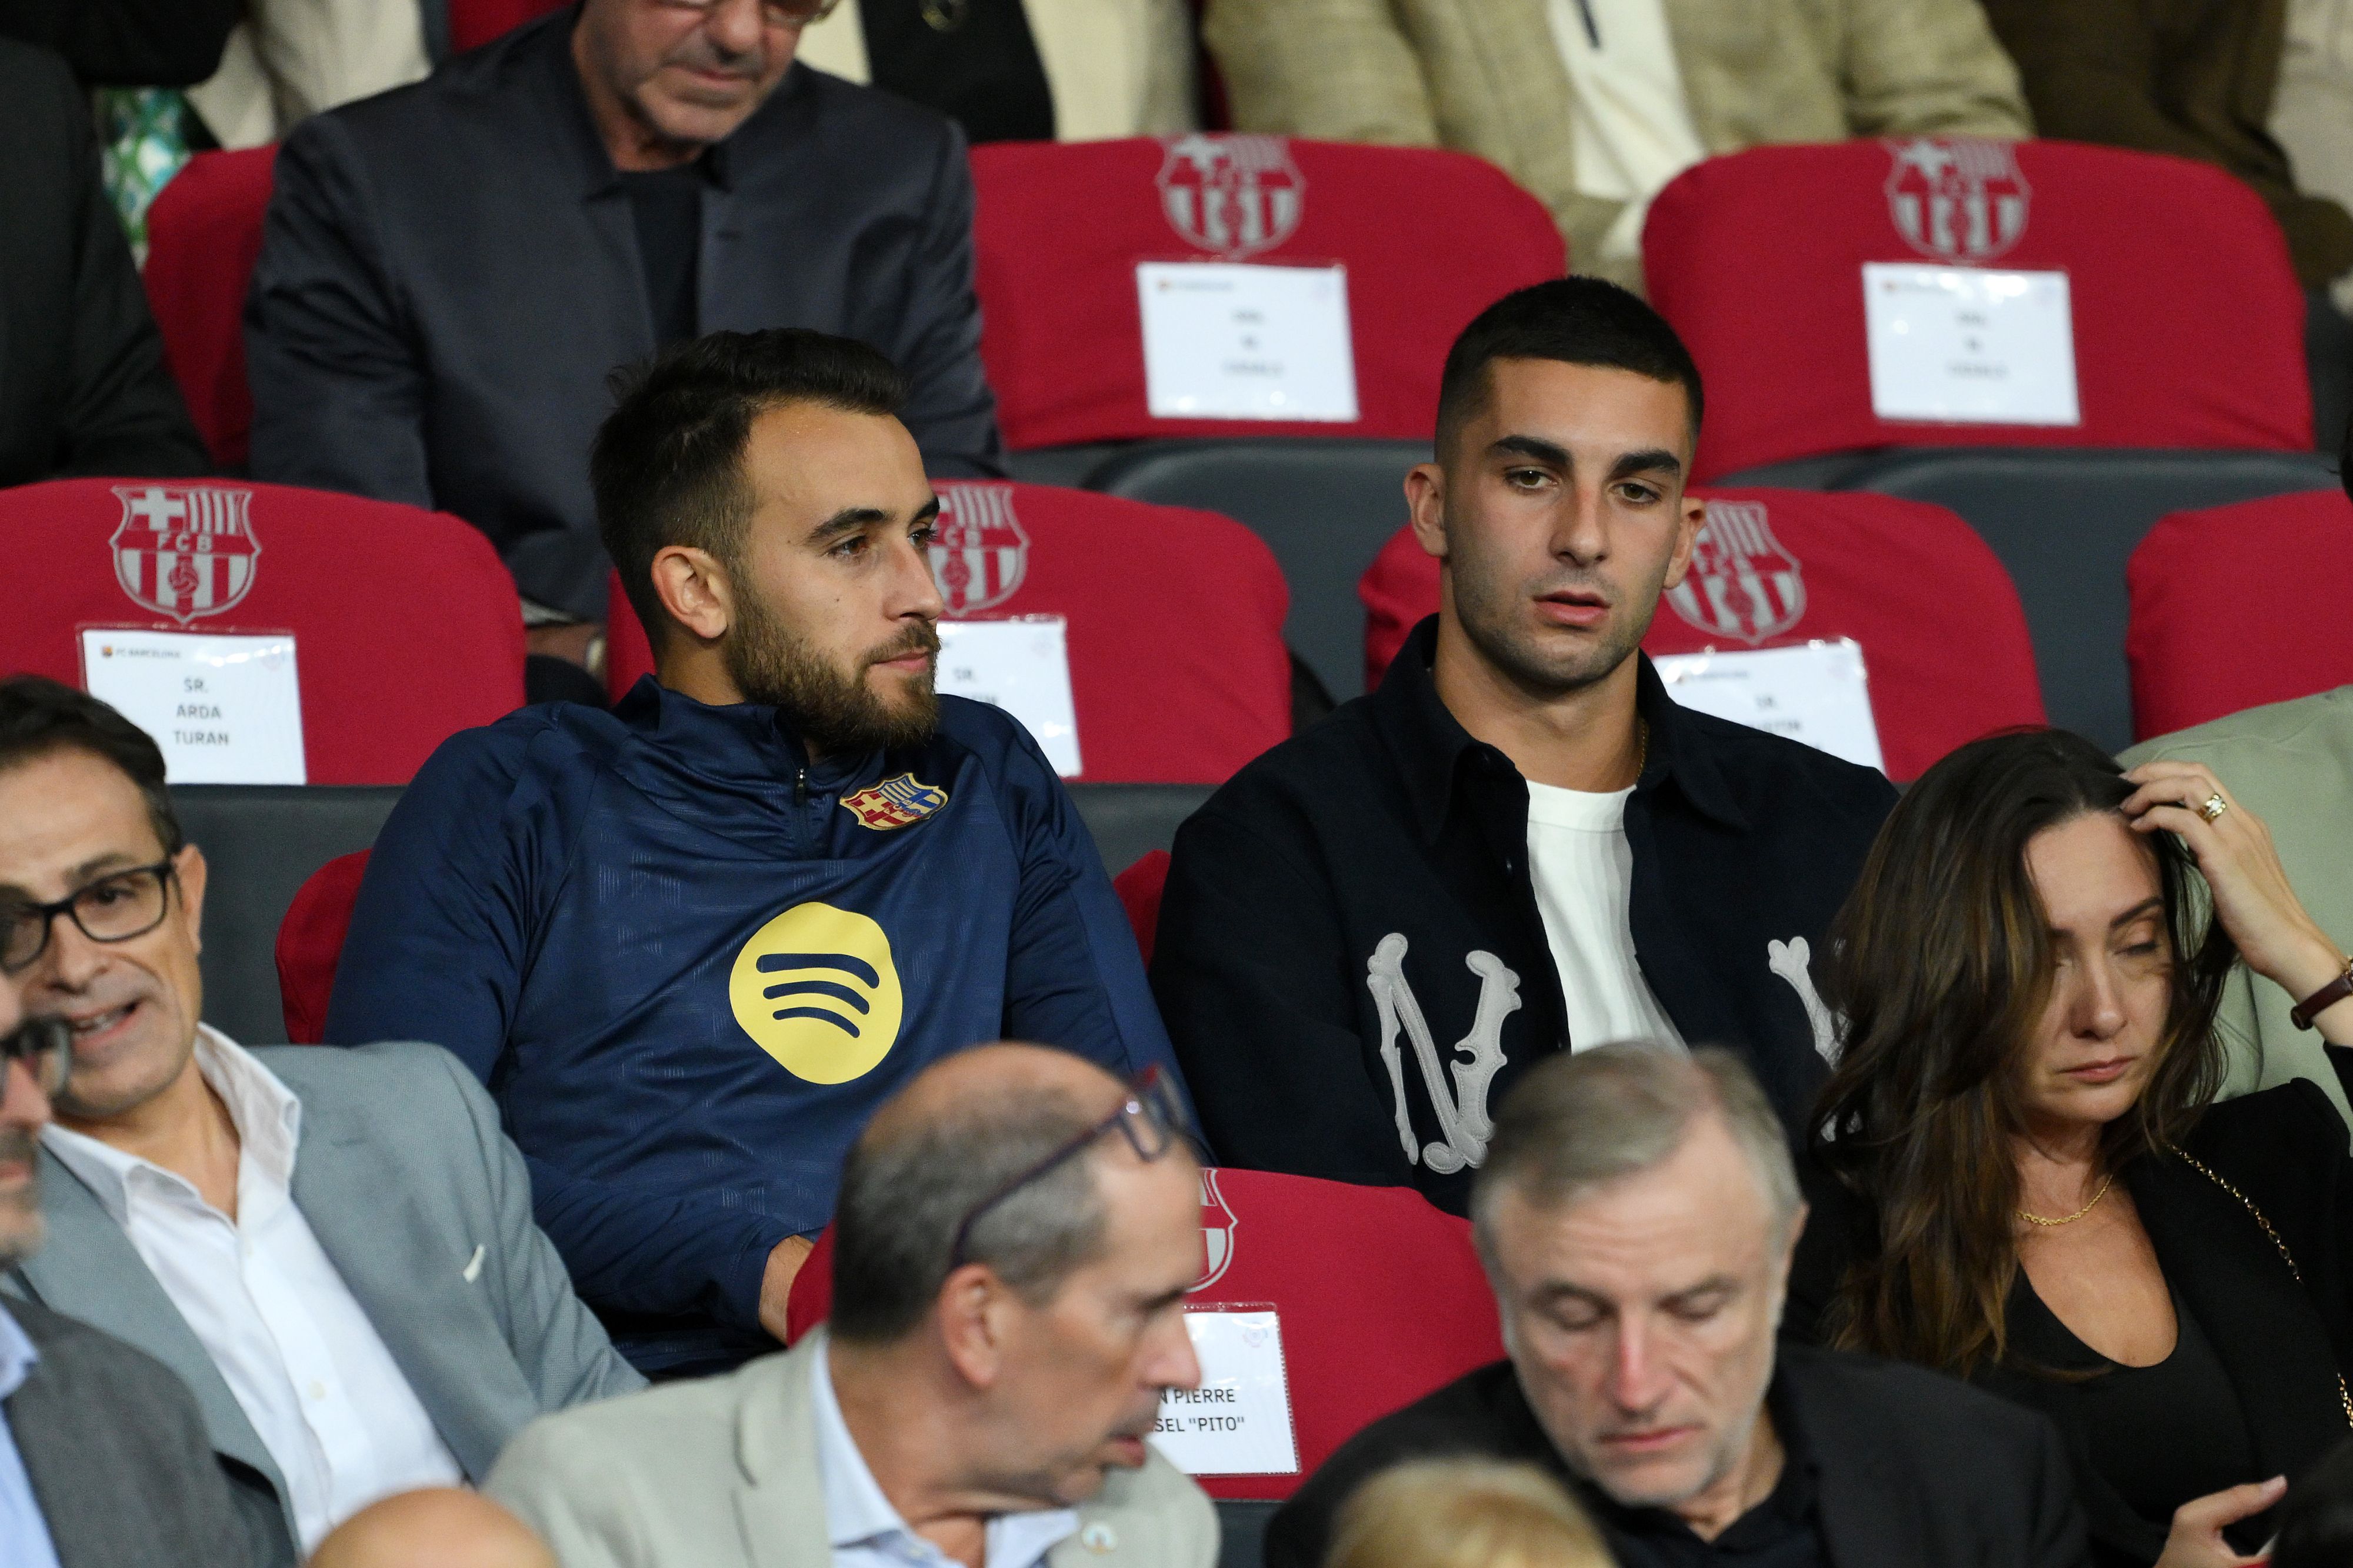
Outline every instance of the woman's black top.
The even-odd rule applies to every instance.
[[[1020,0],[860,0],[860,14],[871,84],[928,106],[961,123],[970,142],[1054,139],[1055,119],[1051,90]]]
[[[2284,1473],[2292,1481],[2353,1431],[2338,1369],[2353,1364],[2353,1166],[2346,1126],[2318,1086],[2299,1080],[2210,1107],[2176,1151],[2139,1158],[2121,1172],[2186,1327],[2195,1323],[2237,1407],[2250,1465],[2230,1453],[2228,1484]],[[1972,1373],[1971,1382],[2042,1411],[2055,1422],[2069,1450],[2097,1563],[2150,1565],[2161,1552],[2170,1515],[2158,1501],[2179,1487],[2204,1485],[2189,1478],[2204,1455],[2150,1456],[2158,1446],[2236,1447],[2229,1421],[2211,1426],[2220,1400],[2202,1352],[2156,1378],[2092,1387],[2102,1380],[2056,1378],[2034,1368],[2064,1367],[2087,1352],[2025,1289],[2022,1275],[2009,1301],[2009,1360]],[[1849,1266],[1876,1248],[1874,1207],[1810,1156],[1800,1163],[1811,1211],[1793,1268],[1784,1332],[1814,1341]],[[2185,1407],[2158,1428],[2128,1431],[2136,1400]],[[2267,1540],[2273,1520],[2265,1513],[2231,1531],[2242,1551]],[[2353,1054],[2328,1050],[2342,1077]]]

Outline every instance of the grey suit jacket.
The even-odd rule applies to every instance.
[[[462,516],[491,537],[527,596],[601,621],[607,603],[607,564],[595,528],[586,461],[594,432],[611,405],[607,374],[656,348],[629,197],[590,121],[568,45],[575,6],[453,60],[424,82],[311,117],[284,141],[247,310],[248,375],[255,400],[251,458],[254,477],[437,508]],[[973,272],[973,188],[961,132],[932,110],[795,65],[762,108],[708,155],[697,281],[701,331],[809,327],[865,340],[892,357],[912,384],[903,417],[934,473],[992,473],[1002,448],[979,356],[980,321]]]
[[[542,1533],[565,1568],[830,1568],[832,1557],[818,1461],[810,1369],[827,1337],[815,1332],[790,1352],[765,1356],[725,1376],[666,1384],[643,1394],[536,1421],[514,1440],[484,1489]],[[1080,1509],[1081,1529],[1048,1553],[1048,1568],[1213,1568],[1219,1541],[1216,1512],[1200,1489],[1154,1451],[1142,1471],[1113,1473],[1101,1495]]]
[[[539,1414],[643,1387],[643,1379],[612,1350],[603,1328],[576,1297],[555,1250],[533,1222],[527,1173],[484,1089],[454,1058],[436,1047],[392,1043],[343,1050],[280,1046],[253,1053],[301,1099],[302,1112],[292,1197],[470,1480],[487,1476],[509,1437]],[[294,1564],[297,1539],[280,1473],[206,1352],[98,1196],[45,1149],[38,1162],[47,1241],[5,1282],[13,1292],[125,1340],[176,1372],[195,1394],[212,1444],[270,1564]]]
[[[7,1425],[47,1527],[61,1568],[234,1568],[255,1559],[220,1470],[210,1460],[202,1420],[186,1389],[151,1357],[76,1321],[17,1301],[6,1307],[40,1356],[25,1383],[4,1403]]]

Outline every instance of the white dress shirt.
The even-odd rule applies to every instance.
[[[216,1030],[203,1026],[194,1047],[199,1071],[226,1107],[240,1140],[236,1221],[209,1205],[185,1178],[96,1140],[51,1124],[42,1134],[47,1148],[99,1196],[215,1363],[284,1478],[304,1555],[336,1524],[375,1500],[411,1488],[460,1484],[463,1471],[290,1195],[301,1109],[297,1098],[259,1061]]]
[[[882,1492],[846,1426],[829,1378],[829,1348],[820,1347],[812,1363],[811,1385],[821,1489],[834,1568],[960,1568],[955,1561],[909,1526]],[[985,1527],[984,1568],[1037,1568],[1052,1548],[1079,1530],[1077,1511],[1065,1509],[1007,1513],[993,1517]]]
[[[1625,805],[1632,789],[1600,794],[1567,790],[1528,782],[1528,833],[1533,887],[1559,978],[1572,1052],[1608,1043],[1636,1040],[1683,1045],[1682,1037],[1640,973],[1630,924],[1631,854],[1623,826]]]
[[[1577,189],[1583,195],[1626,204],[1602,242],[1604,256],[1618,258],[1638,257],[1649,203],[1672,178],[1707,155],[1693,121],[1662,0],[1548,0],[1548,20],[1569,79],[1572,143]]]

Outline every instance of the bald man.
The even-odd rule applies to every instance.
[[[438,1487],[399,1493],[364,1509],[329,1534],[311,1559],[309,1568],[557,1568],[555,1560],[543,1542],[505,1509],[472,1490]]]
[[[675,1384],[533,1423],[507,1449],[486,1489],[542,1532],[567,1568],[753,1568],[747,1542],[761,1542],[760,1568],[876,1568],[923,1561],[999,1568],[1212,1568],[1219,1541],[1214,1512],[1202,1492],[1145,1443],[1164,1392],[1199,1383],[1181,1303],[1199,1268],[1198,1170],[1180,1131],[1178,1102],[1152,1071],[1125,1084],[1078,1057],[1037,1047],[997,1045],[968,1050],[929,1068],[881,1107],[853,1145],[841,1173],[831,1324],[792,1349],[717,1379]]]

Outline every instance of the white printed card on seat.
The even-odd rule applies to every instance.
[[[1082,770],[1069,665],[1066,619],[1060,616],[1034,616],[1000,620],[940,621],[937,627],[941,641],[935,690],[1002,708],[1025,724],[1060,775],[1071,778]]]
[[[1869,697],[1868,678],[1861,646],[1850,637],[1783,647],[1657,656],[1654,665],[1670,696],[1683,706],[1797,740],[1851,762],[1883,770],[1883,761]]]
[[[2053,426],[2081,425],[2068,274],[2056,271],[2008,271],[1927,265],[1866,263],[1862,268],[1872,400],[1874,416],[1893,420]]]
[[[154,739],[164,752],[169,783],[301,784],[307,782],[295,641],[291,635],[226,635],[98,628],[79,632],[85,689],[111,705]]]
[[[1314,268],[1212,262],[1146,263],[1137,266],[1148,414],[1156,418],[1216,418],[1351,422],[1359,418],[1345,274],[1343,266]]]
[[[1271,1308],[1188,1310],[1185,1321],[1202,1373],[1196,1390],[1167,1390],[1150,1441],[1174,1464],[1192,1476],[1283,1475],[1299,1473],[1299,1465],[1278,1312]]]

